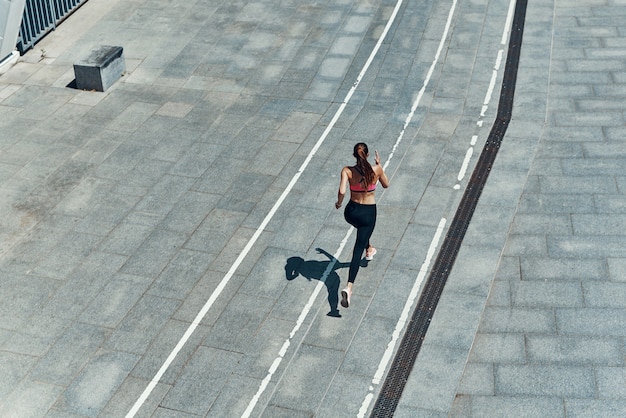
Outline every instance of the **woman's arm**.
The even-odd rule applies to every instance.
[[[349,167],[344,167],[341,172],[340,185],[339,185],[337,201],[335,204],[336,209],[339,209],[342,205],[343,200],[347,191],[348,186],[349,182]]]
[[[376,163],[375,167],[373,167],[376,173],[379,177],[379,180],[384,189],[385,188],[389,187],[389,181],[383,168],[380,164],[380,158],[378,152],[379,151],[375,151],[375,163]]]

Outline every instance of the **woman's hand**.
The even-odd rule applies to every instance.
[[[342,205],[343,204],[339,201],[338,200],[335,204],[336,209],[339,209]]]
[[[375,163],[376,165],[380,165],[380,157],[377,150],[375,150]]]

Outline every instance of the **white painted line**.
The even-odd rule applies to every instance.
[[[506,45],[508,40],[508,38],[512,24],[516,2],[516,0],[510,0],[509,4],[509,8],[507,14],[507,16],[501,40],[501,45]]]
[[[504,54],[504,49],[502,48],[498,50],[494,67],[487,92],[480,112],[479,119],[476,124],[480,129],[483,125],[483,120],[492,98],[493,92],[496,85],[497,78]],[[516,0],[508,0],[510,1],[506,19],[501,40],[501,45],[506,45],[513,19]],[[473,135],[471,140],[470,147],[466,153],[466,155],[459,172],[457,179],[460,182],[465,176],[473,150],[474,145],[476,144],[477,136]],[[458,182],[453,187],[454,190],[460,190],[461,186]]]
[[[281,195],[255,232],[221,281],[211,295],[166,360],[127,414],[126,418],[134,417],[159,382],[162,377],[191,336],[216,300],[222,292],[261,234],[293,188],[335,125],[375,57],[398,13],[403,0],[398,0],[395,8],[386,25],[384,30],[353,85],[342,102],[331,121]],[[283,347],[286,352],[289,344]]]
[[[385,370],[392,359],[395,348],[402,334],[402,332],[409,318],[409,315],[417,298],[423,281],[430,267],[431,262],[444,230],[447,220],[443,217],[440,221],[427,253],[426,257],[421,267],[399,319],[393,332],[392,337],[388,344],[379,364],[368,393],[361,405],[357,417],[361,418],[364,417],[374,396],[375,385],[379,385],[384,375]]]
[[[242,415],[242,418],[248,418],[256,406],[260,398],[280,364],[284,358],[288,348],[291,344],[291,341],[312,309],[319,294],[324,287],[328,276],[334,269],[335,260],[339,258],[354,228],[350,228],[346,234],[339,247],[333,256],[336,259],[328,263],[327,267],[306,304],[289,336],[284,343],[277,358],[273,362],[266,376],[262,381],[260,386],[256,393],[249,403],[246,409]]]
[[[504,51],[505,50],[501,49],[498,51],[495,67],[494,65],[495,70],[499,70],[501,65],[501,63],[503,56]]]
[[[441,237],[443,234],[447,220],[443,217],[439,223],[432,239],[424,261],[421,266],[420,270],[397,324],[392,335],[392,340],[390,341],[372,381],[373,384],[379,384],[383,378],[384,372],[388,363],[391,359],[395,346],[401,335],[401,332],[409,318],[409,314],[414,303],[418,296],[421,285],[428,271]]]
[[[473,153],[473,147],[470,147],[467,151],[459,173],[457,179],[460,181],[464,178],[471,158]]]
[[[444,31],[440,40],[437,51],[427,73],[422,86],[417,95],[413,103],[410,111],[406,118],[402,129],[386,163],[384,164],[383,168],[386,169],[389,163],[401,141],[408,126],[412,120],[413,117],[429,83],[444,46],[451,23],[451,21],[457,1],[453,0],[453,2],[450,10],[448,16]]]

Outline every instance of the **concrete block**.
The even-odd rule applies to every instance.
[[[120,78],[125,68],[125,64],[123,52],[123,48],[118,46],[102,46],[92,50],[89,55],[74,65],[74,69],[77,89],[94,90],[102,92],[106,91],[112,84]]]

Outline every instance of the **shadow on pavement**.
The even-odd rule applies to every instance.
[[[305,260],[301,257],[296,256],[288,258],[285,267],[286,279],[290,281],[295,279],[300,275],[304,277],[308,280],[318,280],[323,281],[326,286],[328,293],[328,300],[330,307],[330,311],[327,315],[333,317],[341,317],[338,307],[340,278],[336,271],[339,269],[349,267],[349,263],[340,263],[336,258],[326,251],[320,248],[316,248],[317,253],[326,255],[329,259],[328,261],[312,260]]]

